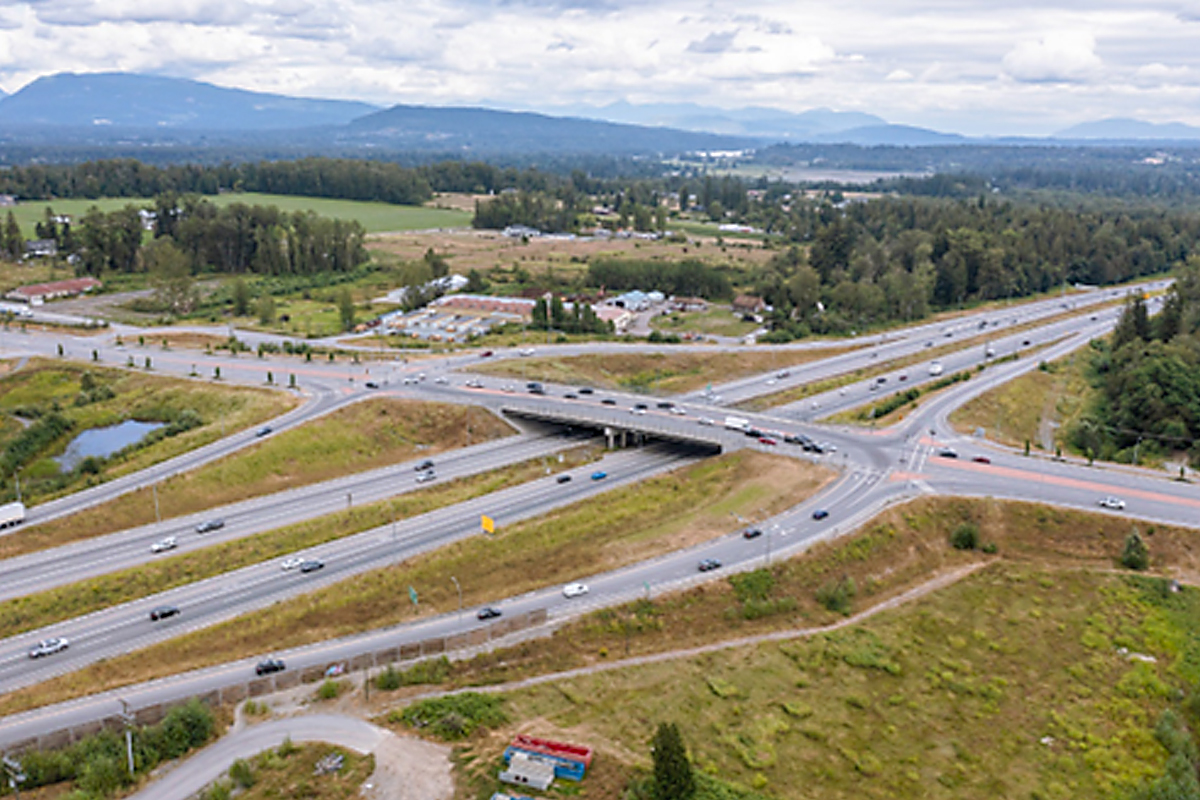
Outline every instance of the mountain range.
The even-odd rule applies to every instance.
[[[1048,138],[980,139],[913,126],[892,124],[874,114],[818,108],[798,113],[763,107],[725,109],[690,103],[579,105],[555,108],[555,115],[487,108],[398,105],[386,109],[356,101],[299,98],[223,87],[188,79],[125,73],[57,74],[39,78],[9,96],[0,92],[0,142],[29,146],[64,144],[99,146],[115,143],[149,145],[161,143],[207,147],[217,143],[304,152],[418,151],[473,156],[502,153],[674,154],[683,152],[750,149],[781,142],[906,147],[982,144],[1130,143],[1152,141],[1200,141],[1200,129],[1179,123],[1158,124],[1129,119],[1108,119],[1074,125]]]

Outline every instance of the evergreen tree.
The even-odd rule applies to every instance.
[[[349,289],[344,287],[341,291],[338,297],[338,306],[341,322],[344,330],[348,331],[353,329],[355,325],[355,308],[353,299]]]
[[[674,723],[660,723],[653,739],[652,750],[654,766],[655,797],[659,800],[688,800],[695,794],[696,786],[691,764],[688,759],[685,747],[678,729]]]
[[[7,214],[3,232],[3,248],[8,255],[14,259],[18,258],[22,253],[24,246],[24,242],[23,235],[11,209]]]

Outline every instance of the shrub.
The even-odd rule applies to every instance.
[[[469,692],[461,694],[421,701],[389,716],[394,721],[401,721],[411,727],[428,730],[440,738],[453,741],[465,738],[481,727],[490,727],[502,724],[508,720],[502,709],[503,698]]]
[[[317,694],[318,699],[323,700],[329,700],[336,699],[343,691],[346,687],[345,681],[334,681],[327,678],[318,689]]]
[[[376,676],[375,680],[375,684],[378,689],[386,691],[392,691],[400,688],[402,684],[399,672],[390,664],[383,672]]]
[[[852,577],[846,576],[837,581],[826,583],[816,591],[816,600],[829,611],[845,615],[849,615],[853,598],[856,594],[856,585]]]
[[[1147,569],[1149,565],[1149,555],[1148,548],[1138,532],[1135,528],[1126,539],[1121,557],[1121,564],[1126,568],[1139,571]]]
[[[256,781],[256,777],[252,768],[248,762],[243,759],[237,759],[232,764],[229,770],[229,774],[230,778],[237,787],[243,789],[247,789],[253,786]]]
[[[979,533],[978,526],[970,522],[964,522],[957,527],[951,535],[950,540],[951,545],[956,549],[961,550],[974,550],[978,548],[979,544]]]

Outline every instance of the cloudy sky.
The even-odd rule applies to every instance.
[[[973,134],[1046,134],[1077,122],[1115,116],[1200,124],[1200,0],[746,0],[703,3],[676,0],[219,0],[0,0],[0,88],[12,93],[39,76],[60,72],[128,71],[194,78],[225,86],[303,96],[354,99],[377,103],[475,104],[546,111],[580,104],[690,102],[731,108],[760,104],[795,111],[818,107],[871,112],[897,122]]]

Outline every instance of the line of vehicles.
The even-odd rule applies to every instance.
[[[837,452],[837,446],[831,443],[817,441],[804,434],[795,434],[772,430],[756,428],[749,419],[733,416],[726,416],[723,425],[726,429],[739,432],[749,437],[756,438],[762,445],[776,445],[780,440],[786,443],[799,445],[806,451],[820,454]],[[713,425],[714,421],[702,417],[700,424]]]

